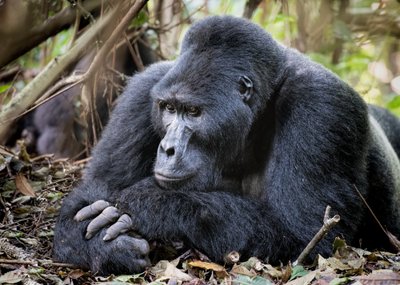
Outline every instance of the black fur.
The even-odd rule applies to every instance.
[[[327,204],[341,216],[341,221],[317,247],[316,252],[329,255],[333,236],[342,236],[355,246],[362,239],[362,246],[377,247],[388,246],[386,239],[371,217],[355,189],[359,190],[379,217],[382,224],[395,234],[399,234],[399,160],[390,143],[399,151],[399,132],[390,132],[400,128],[399,119],[371,106],[375,119],[369,115],[368,107],[356,92],[332,73],[293,50],[280,45],[259,27],[245,20],[226,16],[208,18],[193,25],[184,39],[181,55],[176,61],[155,64],[133,78],[117,105],[101,140],[94,151],[93,158],[81,185],[65,200],[55,232],[54,255],[58,261],[69,262],[104,273],[131,272],[141,270],[143,265],[135,261],[144,258],[137,255],[123,235],[110,242],[102,242],[103,230],[90,240],[83,239],[88,221],[79,223],[72,220],[77,211],[99,199],[110,201],[132,218],[135,230],[147,240],[181,240],[219,262],[227,252],[237,250],[244,258],[255,256],[276,262],[294,259],[320,228]],[[157,172],[183,176],[196,173],[185,181],[171,182],[153,176],[154,167]],[[189,105],[200,107],[200,115],[178,120],[176,114],[183,113]],[[187,142],[178,138],[177,129],[182,126],[189,132]],[[165,102],[171,102],[175,109],[169,112]]]

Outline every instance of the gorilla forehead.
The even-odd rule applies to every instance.
[[[206,53],[198,55],[192,52],[187,52],[179,57],[172,68],[168,72],[152,90],[153,98],[163,98],[172,97],[181,100],[193,101],[195,105],[197,100],[201,103],[212,103],[217,98],[223,98],[227,99],[232,98],[238,99],[239,98],[235,92],[238,87],[238,81],[240,76],[243,72],[243,66],[238,65],[236,68],[233,64],[228,64],[221,58],[210,56]]]
[[[200,51],[214,49],[219,49],[227,53],[231,52],[232,50],[243,53],[245,55],[254,55],[254,53],[258,54],[262,50],[266,50],[268,41],[273,41],[271,37],[262,29],[258,26],[245,19],[237,18],[229,16],[213,16],[197,22],[188,31],[183,41],[181,53],[183,53],[190,49]]]

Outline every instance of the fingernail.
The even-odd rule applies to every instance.
[[[103,241],[107,241],[111,239],[111,236],[107,234],[103,237]]]
[[[92,238],[92,234],[91,233],[87,233],[85,236],[86,239],[91,239]]]

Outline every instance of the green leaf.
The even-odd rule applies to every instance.
[[[346,240],[344,240],[340,238],[336,237],[333,243],[333,252],[335,252],[339,249],[345,248],[347,245],[345,241]]]
[[[238,275],[237,278],[232,281],[232,284],[235,285],[271,285],[274,284],[270,281],[264,278],[259,276],[254,277],[251,277],[243,275]]]
[[[299,277],[302,277],[308,274],[308,272],[304,267],[300,265],[295,265],[297,266],[293,267],[291,276],[289,280],[291,281],[292,280]]]
[[[4,85],[0,85],[0,93],[6,92],[12,85],[11,84],[8,84]]]
[[[387,105],[388,108],[392,110],[392,109],[396,109],[400,107],[400,96],[397,96],[393,98]]]
[[[336,20],[334,23],[334,33],[336,37],[345,41],[351,41],[352,39],[352,34],[348,27],[346,23],[340,20]]]
[[[138,15],[134,18],[130,26],[131,27],[140,27],[147,22],[148,22],[148,16],[146,12],[144,11],[140,11]]]

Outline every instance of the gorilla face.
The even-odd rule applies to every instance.
[[[252,121],[252,113],[248,103],[251,99],[254,89],[253,83],[249,76],[243,75],[241,71],[227,68],[213,68],[209,66],[201,73],[199,67],[206,64],[208,60],[201,58],[196,61],[179,60],[176,66],[152,89],[153,107],[153,125],[162,138],[158,148],[154,169],[155,179],[161,187],[171,189],[178,189],[187,185],[196,185],[197,190],[205,191],[219,185],[224,170],[222,166],[234,163],[245,143]],[[230,130],[229,141],[226,135],[226,129]],[[192,73],[191,69],[196,69],[197,73]]]

